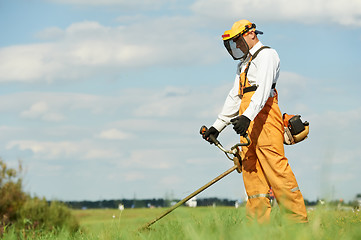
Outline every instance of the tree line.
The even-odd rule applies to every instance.
[[[126,208],[134,208],[157,207],[168,207],[177,202],[181,199],[176,199],[172,200],[160,198],[154,198],[152,199],[128,199],[110,200],[88,201],[65,201],[64,203],[70,207],[74,209],[110,208],[118,208],[120,203]],[[202,199],[197,199],[197,206],[211,206],[215,205],[218,206],[235,206],[235,200],[224,199],[214,198],[204,198]]]
[[[126,199],[110,200],[88,201],[65,201],[64,203],[71,208],[76,209],[86,209],[109,208],[118,208],[120,204],[127,208],[135,208],[158,207],[168,207],[177,202],[181,199],[176,199],[172,200],[160,198],[154,198],[152,199]],[[214,197],[212,198],[203,198],[197,199],[197,206],[235,206],[236,200],[226,199],[222,199]],[[313,206],[317,204],[317,201],[311,201],[305,200],[305,204],[308,206]],[[242,202],[241,205],[246,203]]]

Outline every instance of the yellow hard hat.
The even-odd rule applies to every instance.
[[[247,20],[243,19],[244,20],[240,20],[234,23],[231,29],[224,32],[224,33],[222,36],[223,40],[227,40],[232,38],[240,34],[243,34],[252,30],[253,32],[254,30],[256,34],[263,34],[263,32],[256,30],[256,25]]]

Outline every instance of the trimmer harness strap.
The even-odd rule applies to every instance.
[[[271,48],[267,46],[263,46],[255,52],[251,57],[250,61],[249,61],[247,66],[244,72],[245,74],[245,81],[247,81],[247,74],[249,69],[250,63],[251,61],[255,59],[261,50],[268,48]],[[244,87],[242,93],[242,95],[248,92],[256,91],[258,87],[257,85],[255,85],[248,87]],[[272,89],[275,89],[276,85],[276,83],[273,83],[272,85]],[[243,86],[247,85],[246,84],[245,82]]]

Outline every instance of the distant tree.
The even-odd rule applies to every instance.
[[[49,203],[46,199],[32,198],[22,190],[22,179],[21,175],[22,171],[22,165],[20,161],[17,169],[9,168],[5,162],[0,158],[0,238],[7,228],[7,226],[11,226],[17,229],[22,229],[23,236],[32,236],[33,233],[39,229],[53,232],[58,229],[65,229],[71,232],[75,232],[80,228],[74,216],[71,215],[71,211],[62,203],[53,201]]]
[[[2,229],[7,225],[13,222],[17,219],[19,211],[25,202],[29,197],[28,195],[23,192],[22,185],[22,179],[20,175],[22,171],[22,165],[20,161],[18,168],[19,169],[9,168],[5,162],[0,158],[0,229]]]

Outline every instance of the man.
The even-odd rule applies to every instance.
[[[284,154],[283,138],[284,130],[282,116],[278,104],[277,92],[275,88],[280,70],[280,62],[277,52],[273,49],[263,46],[256,35],[264,33],[255,29],[256,25],[246,20],[241,20],[234,23],[231,29],[225,32],[222,36],[225,47],[233,58],[240,61],[237,67],[237,72],[234,85],[227,97],[222,110],[214,124],[202,135],[208,142],[210,134],[217,137],[224,128],[232,122],[235,131],[242,136],[248,133],[252,143],[246,147],[242,147],[242,164],[243,178],[248,198],[246,206],[248,219],[255,219],[260,223],[269,221],[271,207],[269,199],[269,190],[272,188],[275,197],[283,213],[290,219],[296,222],[307,222],[307,214],[303,198],[293,173]],[[245,142],[245,138],[241,137],[241,142]]]

